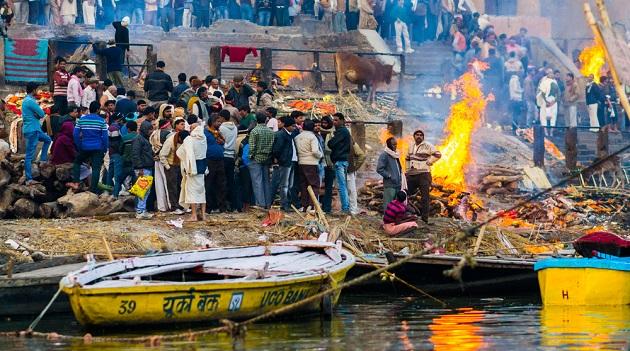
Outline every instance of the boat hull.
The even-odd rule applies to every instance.
[[[305,299],[344,280],[347,272],[352,267],[350,265],[329,273],[279,281],[239,281],[226,283],[219,281],[150,285],[144,285],[110,288],[83,288],[78,286],[64,287],[64,292],[68,295],[73,312],[78,321],[84,325],[119,325],[158,324],[217,320],[225,318],[233,320],[241,320],[283,307]],[[332,296],[309,303],[296,310],[309,313],[324,310],[337,303],[341,291],[337,291]]]
[[[396,276],[430,294],[440,296],[485,295],[488,294],[521,295],[529,293],[536,293],[538,289],[536,274],[533,270],[533,262],[516,262],[499,261],[481,258],[474,268],[466,266],[463,270],[461,282],[444,275],[444,271],[452,268],[458,262],[461,257],[441,255],[443,256],[427,256],[412,260],[391,271]],[[394,281],[384,280],[377,276],[352,289],[362,292],[368,291],[391,292],[406,291],[407,287]],[[349,273],[349,278],[354,278],[370,272],[387,264],[386,260],[378,261],[372,258],[373,264],[358,261]]]
[[[538,278],[541,296],[544,305],[562,305],[566,306],[577,305],[630,305],[630,271],[595,268],[576,268],[560,267],[558,268],[546,268],[538,271]]]

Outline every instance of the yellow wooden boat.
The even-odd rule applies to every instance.
[[[236,320],[247,318],[297,302],[342,282],[355,261],[354,256],[337,244],[319,241],[293,241],[264,246],[237,247],[170,253],[116,260],[97,264],[93,262],[63,278],[60,283],[62,289],[68,296],[75,316],[82,325],[116,325],[182,322],[215,320],[225,318]],[[329,311],[337,303],[340,291],[333,295],[306,305],[297,310],[301,312]]]
[[[630,305],[630,257],[618,257],[599,253],[596,257],[588,258],[551,258],[539,261],[535,264],[534,268],[538,273],[538,279],[543,305]]]

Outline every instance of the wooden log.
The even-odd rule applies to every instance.
[[[596,155],[599,160],[603,159],[609,156],[609,143],[608,132],[605,128],[601,128],[598,133],[597,144],[597,151]]]
[[[516,176],[487,176],[482,179],[482,184],[487,184],[499,182],[509,182],[518,181],[522,179],[522,176],[518,175]]]
[[[72,167],[73,167],[72,163],[65,163],[67,164],[58,165],[55,169],[55,175],[56,179],[63,183],[67,182],[72,180]]]
[[[565,135],[565,147],[566,145],[565,154],[565,162],[566,168],[570,171],[577,169],[577,158],[578,154],[577,145],[577,127],[569,127]]]
[[[38,213],[40,217],[49,219],[52,218],[58,218],[60,214],[60,208],[59,204],[55,201],[51,202],[42,203],[39,207]]]
[[[221,77],[221,64],[222,66],[221,57],[221,48],[218,46],[214,46],[210,48],[209,59],[209,74],[218,79],[222,78]]]
[[[490,188],[486,190],[486,194],[491,195],[503,194],[507,194],[510,193],[510,190],[506,188]]]
[[[55,176],[56,167],[54,164],[50,163],[45,163],[47,164],[42,164],[40,167],[40,173],[41,177],[45,179],[49,179]]]
[[[11,174],[8,170],[0,168],[0,189],[4,188],[11,180]]]
[[[544,145],[545,136],[544,135],[544,128],[539,124],[534,124],[533,129],[534,138],[533,157],[534,165],[538,167],[544,167],[545,150]]]
[[[263,48],[262,50],[261,48],[261,59],[260,57],[261,62],[262,76],[263,81],[270,82],[272,78],[273,69],[272,58],[272,49],[267,48]]]
[[[37,204],[34,200],[23,198],[19,198],[15,203],[12,208],[13,214],[18,218],[33,218],[35,215],[38,208]]]
[[[313,86],[314,91],[318,92],[322,91],[323,82],[322,75],[320,67],[320,53],[318,52],[313,52],[313,62],[312,69],[313,71],[311,75],[312,76]]]

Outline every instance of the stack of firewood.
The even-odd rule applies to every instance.
[[[480,193],[484,193],[488,195],[507,194],[516,193],[519,187],[519,183],[523,178],[523,172],[519,170],[513,169],[507,167],[494,165],[479,165],[476,169],[477,180],[473,185],[475,190]]]
[[[65,184],[72,180],[72,164],[54,165],[49,163],[33,164],[32,175],[37,184],[26,185],[24,175],[24,155],[10,154],[0,161],[0,218],[31,218],[35,217],[50,218],[104,215],[125,209],[125,199],[118,200],[108,195],[98,195],[88,192],[81,192],[77,193],[69,192]]]

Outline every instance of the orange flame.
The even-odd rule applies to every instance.
[[[406,159],[409,150],[409,146],[414,142],[412,136],[403,136],[401,137],[397,137],[397,152],[399,153],[401,166],[403,170],[406,170]],[[382,145],[386,146],[386,142],[390,137],[395,137],[391,130],[391,127],[388,126],[388,128],[384,128],[380,130],[379,139]]]
[[[602,69],[606,63],[604,48],[598,41],[592,45],[583,49],[579,56],[579,60],[581,64],[580,72],[585,76],[594,75],[594,81],[599,84],[602,71]]]
[[[487,64],[477,61],[471,64],[471,69],[450,85],[455,90],[461,95],[462,99],[451,106],[444,130],[445,138],[437,148],[442,153],[442,157],[433,167],[432,172],[433,178],[442,178],[442,183],[458,189],[466,189],[465,173],[472,160],[470,148],[472,133],[480,126],[489,97],[484,96],[479,79],[479,72],[488,68]]]
[[[292,71],[288,71],[290,70],[294,70],[298,68],[292,65],[286,65],[282,68],[286,70],[280,70],[277,74],[281,79],[283,85],[289,84],[292,79],[302,80],[303,76],[302,77],[302,72]]]

